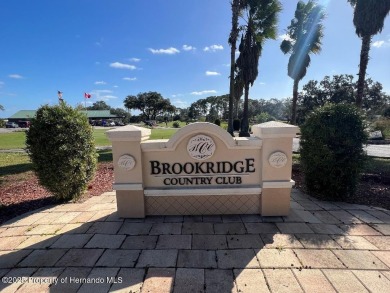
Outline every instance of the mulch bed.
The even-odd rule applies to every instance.
[[[339,200],[341,201],[349,203],[366,205],[370,206],[379,207],[390,210],[390,182],[387,177],[382,177],[375,174],[363,174],[357,188],[357,193],[353,196],[347,196]],[[295,187],[305,192],[304,178],[304,174],[300,170],[297,165],[293,166],[292,178],[295,182]]]
[[[57,200],[43,187],[39,184],[38,179],[33,172],[27,172],[22,175],[11,175],[3,177],[0,187],[0,224],[12,218],[27,212],[49,205],[63,203]],[[113,172],[113,164],[112,163],[99,163],[97,171],[94,180],[89,185],[86,194],[77,201],[83,201],[92,196],[97,196],[108,191],[112,191],[112,185],[114,177]]]
[[[0,193],[0,224],[21,214],[49,205],[62,203],[59,201],[55,200],[47,190],[40,185],[37,178],[33,172],[27,172],[22,175],[10,175],[2,178]],[[384,208],[390,210],[390,185],[388,181],[382,182],[382,180],[376,176],[369,174],[365,174],[359,184],[357,194],[352,198],[345,198],[341,200],[351,203],[361,204]],[[94,179],[90,184],[86,193],[79,201],[83,201],[92,196],[97,196],[108,191],[112,191],[112,184],[114,179],[113,170],[113,162],[109,163],[100,163]],[[293,166],[293,171],[292,178],[296,183],[295,187],[304,191],[304,176],[297,166]]]

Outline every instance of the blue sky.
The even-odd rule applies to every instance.
[[[62,91],[64,99],[73,106],[84,102],[84,92],[92,93],[88,103],[103,100],[113,107],[122,107],[125,96],[147,91],[158,91],[178,107],[187,107],[194,101],[212,95],[228,94],[230,49],[227,41],[231,26],[231,13],[229,0],[55,0],[1,0],[0,5],[0,36],[2,41],[0,48],[0,103],[6,110],[0,112],[0,117],[7,118],[19,110],[37,109],[42,104],[54,104],[58,102],[57,91]],[[321,80],[325,75],[342,74],[357,74],[361,41],[356,35],[352,20],[354,12],[346,0],[320,0],[326,6],[325,35],[321,54],[312,57],[312,62],[306,76],[300,83],[300,88],[310,79]],[[259,63],[259,75],[250,92],[250,97],[255,99],[286,98],[292,95],[292,81],[287,75],[288,56],[284,56],[279,48],[281,39],[267,41]],[[382,33],[374,37],[367,71],[370,78],[382,83],[386,92],[390,94],[390,17],[387,17]],[[282,0],[283,10],[279,17],[278,34],[283,35],[294,14],[297,0]]]

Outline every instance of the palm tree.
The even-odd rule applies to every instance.
[[[240,54],[236,62],[237,74],[238,79],[241,80],[245,90],[245,94],[243,114],[240,135],[246,137],[250,136],[249,132],[248,109],[249,87],[252,86],[258,75],[258,63],[261,55],[264,42],[268,39],[276,39],[277,31],[277,16],[281,9],[281,5],[279,0],[247,0],[246,8],[248,15],[248,21],[246,27],[245,35],[242,36],[239,48]]]
[[[322,22],[325,17],[325,14],[322,6],[316,4],[315,0],[309,0],[307,4],[301,1],[298,2],[296,8],[295,15],[287,29],[286,37],[282,42],[280,47],[284,54],[290,54],[288,66],[288,74],[294,81],[293,90],[292,111],[291,123],[296,125],[296,118],[299,81],[305,76],[311,60],[309,55],[312,53],[316,54],[320,52],[321,48],[321,42],[323,35],[323,27]]]
[[[235,58],[236,44],[239,33],[238,20],[240,13],[246,4],[246,0],[232,0],[231,6],[232,8],[232,29],[228,41],[231,46],[231,53],[230,76],[230,81],[229,100],[228,123],[228,132],[233,136],[233,106],[235,94],[234,89],[235,62]]]
[[[356,105],[360,108],[362,107],[363,94],[365,83],[365,78],[369,57],[369,53],[372,36],[382,31],[384,25],[384,21],[390,10],[390,0],[347,0],[354,8],[354,15],[353,22],[356,29],[356,34],[362,39],[362,43],[360,57],[359,74],[357,89]]]

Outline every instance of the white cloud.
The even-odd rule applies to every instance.
[[[97,62],[96,60],[95,65],[100,65],[101,64],[98,60]]]
[[[205,91],[201,91],[197,92],[198,91],[191,92],[191,95],[199,95],[210,94],[214,94],[218,92],[214,90],[203,90]]]
[[[117,88],[120,86],[115,85],[112,87]]]
[[[208,52],[216,52],[218,50],[222,50],[224,49],[222,45],[213,45],[209,46],[206,46],[203,50],[203,51]]]
[[[373,47],[377,47],[378,48],[382,47],[385,43],[385,41],[381,40],[382,41],[377,41],[372,44]]]
[[[115,63],[110,63],[110,65],[109,66],[113,68],[122,69],[127,69],[132,70],[136,69],[136,66],[128,64],[126,64],[118,62],[113,62]]]
[[[0,81],[0,89],[5,83],[1,81]]]
[[[390,47],[390,37],[387,41],[383,40],[376,41],[373,43],[372,44],[373,47],[377,48],[381,48]]]
[[[261,85],[267,85],[265,84],[267,83],[263,82],[258,83]]]
[[[290,36],[287,34],[281,34],[283,35],[279,35],[278,38],[281,40],[291,40]]]
[[[188,45],[184,44],[186,45],[183,45],[182,49],[185,51],[189,51],[196,50],[196,48],[192,46]]]
[[[180,99],[175,99],[177,100],[171,101],[173,102],[171,103],[177,107],[181,108],[185,108],[189,106],[188,103]]]
[[[206,71],[206,76],[215,76],[222,75],[218,72],[212,71]]]
[[[128,81],[134,81],[138,79],[135,77],[125,77],[121,79]]]
[[[104,81],[97,81],[93,84],[98,85],[105,85],[108,84]]]
[[[111,95],[103,95],[105,96],[100,96],[100,99],[106,101],[113,99],[117,99],[118,97]]]
[[[18,74],[11,74],[7,76],[10,78],[17,79],[23,79],[24,77]]]
[[[130,58],[129,61],[134,62],[139,62],[142,60],[138,58]]]
[[[149,51],[153,53],[151,54],[164,54],[173,55],[181,52],[177,49],[173,47],[169,47],[171,48],[163,49],[155,49],[149,48]]]
[[[109,95],[113,93],[113,91],[111,90],[94,90],[89,93],[93,96],[91,97],[96,97],[96,100],[100,100],[105,96],[111,96]]]

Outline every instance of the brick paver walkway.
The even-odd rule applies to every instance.
[[[83,203],[59,205],[16,218],[0,226],[0,292],[11,292],[199,292],[381,292],[390,292],[390,211],[373,207],[342,203],[318,201],[294,190],[291,203],[291,214],[287,217],[263,217],[255,215],[209,216],[184,216],[148,217],[144,219],[121,219],[117,217],[114,193],[107,193],[90,199]]]

